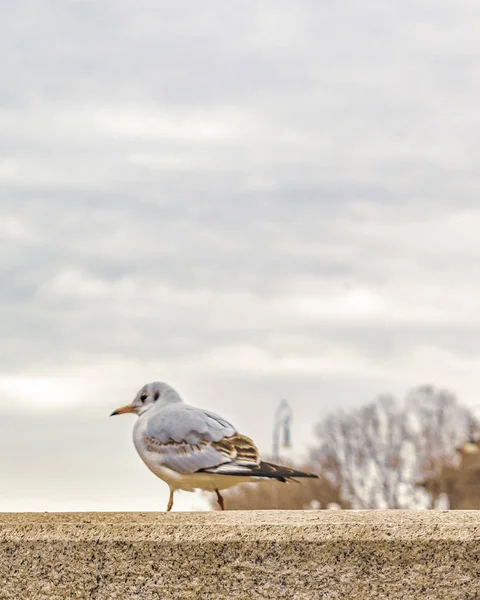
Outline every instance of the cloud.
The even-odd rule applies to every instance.
[[[27,437],[29,453],[44,441],[35,424],[48,422],[51,439],[72,428],[80,413],[91,415],[97,441],[90,446],[87,419],[61,454],[73,462],[71,484],[83,468],[86,488],[96,464],[118,450],[133,455],[133,450],[104,419],[113,406],[127,402],[146,380],[167,379],[192,402],[222,412],[269,451],[272,415],[280,398],[288,397],[295,409],[294,434],[298,456],[305,451],[314,420],[335,407],[359,405],[382,391],[401,395],[414,384],[429,382],[454,389],[464,401],[475,404],[480,350],[477,269],[480,257],[478,151],[478,10],[473,1],[410,2],[321,4],[315,1],[229,2],[211,0],[201,7],[187,0],[173,4],[149,0],[117,2],[25,2],[0,7],[0,51],[5,58],[0,85],[1,286],[0,409],[13,437]],[[36,490],[24,483],[28,460],[8,467],[14,491],[3,507]],[[37,466],[45,478],[56,458],[52,440]],[[106,508],[114,501],[105,490],[95,506]],[[36,505],[60,506],[46,491]],[[111,481],[122,488],[121,469],[117,465]]]

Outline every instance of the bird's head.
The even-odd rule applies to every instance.
[[[162,382],[153,382],[145,385],[139,390],[131,404],[119,408],[112,412],[110,416],[113,416],[128,413],[133,413],[140,415],[154,408],[175,402],[183,402],[176,391],[167,384]]]

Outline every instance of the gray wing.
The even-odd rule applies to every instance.
[[[166,407],[150,418],[145,431],[144,440],[149,450],[156,453],[164,466],[180,473],[193,473],[200,470],[209,469],[235,461],[239,455],[228,441],[238,436],[235,428],[227,421],[214,413],[183,404],[174,404]]]

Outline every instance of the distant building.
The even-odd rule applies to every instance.
[[[449,509],[480,509],[480,440],[470,440],[457,448],[458,460],[458,465],[444,466],[437,475],[431,477],[418,484],[432,496],[432,507],[436,507],[442,497],[447,497]]]

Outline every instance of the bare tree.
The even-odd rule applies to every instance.
[[[371,509],[376,508],[428,508],[431,504],[429,495],[424,488],[419,487],[415,484],[427,474],[437,472],[446,464],[452,464],[456,458],[455,447],[467,438],[473,419],[469,411],[458,402],[453,394],[444,390],[438,390],[430,386],[421,386],[409,393],[403,404],[399,405],[392,396],[381,396],[373,403],[351,413],[340,412],[329,416],[316,426],[318,446],[312,453],[312,458],[319,462],[322,472],[331,484],[339,489],[344,501],[350,503],[353,508]]]

